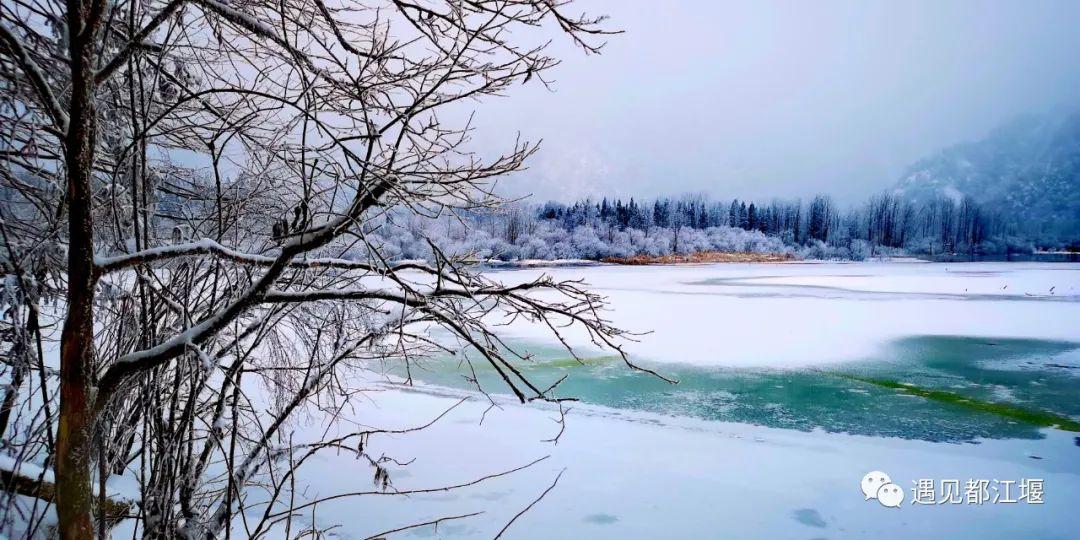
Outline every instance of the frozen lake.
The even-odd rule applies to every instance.
[[[977,336],[1056,340],[1079,340],[1080,265],[1037,263],[797,263],[781,264],[568,268],[547,270],[558,279],[581,278],[611,299],[613,321],[631,330],[653,331],[650,335],[627,348],[637,356],[657,361],[702,365],[772,367],[811,366],[861,359],[874,355],[891,340],[922,335]],[[545,339],[541,328],[514,327],[513,332],[524,338]],[[506,272],[500,277],[509,283],[541,271]]]
[[[512,475],[493,477],[460,490],[336,499],[318,504],[313,521],[339,537],[360,538],[413,523],[484,512],[401,533],[423,537],[490,538],[562,474],[553,490],[509,528],[507,538],[644,538],[667,537],[843,538],[884,537],[1075,538],[1080,496],[1080,320],[1080,265],[1043,263],[833,263],[645,267],[592,267],[500,271],[492,274],[508,284],[546,272],[565,279],[582,278],[611,299],[613,322],[632,330],[652,331],[628,348],[635,360],[680,381],[676,386],[628,369],[608,354],[587,348],[583,365],[569,358],[537,329],[512,324],[505,335],[536,355],[526,372],[543,384],[567,376],[559,395],[576,397],[560,437],[559,411],[548,404],[523,406],[497,396],[494,407],[465,381],[450,358],[433,358],[412,370],[415,388],[372,381],[373,401],[355,404],[352,421],[382,428],[405,428],[425,423],[466,398],[427,430],[369,439],[369,453],[397,459],[386,464],[397,491],[455,485],[550,457]],[[326,455],[300,469],[308,498],[371,489],[372,468],[365,463]],[[994,482],[983,504],[911,504],[917,479]],[[907,494],[900,508],[885,508],[859,490],[864,473],[884,470]],[[1044,503],[992,501],[1003,481],[1015,500],[1019,481],[1042,480]],[[503,392],[495,375],[480,369],[476,375],[488,392]],[[311,430],[349,431],[354,425],[329,426],[311,418]]]

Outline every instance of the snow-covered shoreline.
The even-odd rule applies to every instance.
[[[483,511],[479,518],[440,525],[439,537],[487,538],[546,488],[560,471],[565,471],[556,489],[515,524],[513,538],[589,537],[596,538],[716,537],[761,538],[817,537],[842,538],[976,537],[985,538],[1054,538],[1070,528],[1072,504],[1080,497],[1080,471],[1071,435],[1048,429],[1041,440],[988,440],[973,444],[952,444],[777,429],[574,405],[557,445],[548,441],[559,432],[558,413],[547,406],[525,406],[499,399],[494,410],[481,398],[467,400],[429,430],[390,439],[372,439],[373,447],[411,465],[390,468],[395,487],[402,490],[458,483],[516,467],[545,456],[549,458],[525,470],[443,495],[346,499],[322,504],[318,513],[321,525],[340,524],[339,535],[355,537],[441,516]],[[1044,479],[1046,504],[917,506],[906,501],[901,509],[888,509],[865,499],[857,487],[863,473],[882,469],[908,491],[918,478]],[[381,392],[378,406],[363,406],[356,414],[365,421],[400,428],[452,406],[461,394],[451,390],[422,388]],[[357,463],[349,458],[326,457],[302,470],[311,497],[353,490],[364,479],[340,473]]]

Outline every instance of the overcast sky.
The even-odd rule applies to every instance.
[[[825,191],[844,201],[854,201],[893,184],[908,164],[950,144],[973,140],[1018,114],[1080,109],[1080,1],[955,1],[825,2],[580,0],[573,5],[590,13],[606,13],[626,33],[611,37],[601,56],[586,56],[561,39],[550,50],[565,61],[553,71],[556,92],[547,92],[538,84],[516,87],[508,97],[479,104],[476,142],[481,149],[496,149],[519,130],[527,139],[544,139],[544,147],[526,172],[503,183],[514,194],[532,193],[540,200],[612,195],[647,197],[700,191],[718,198],[802,197]]]

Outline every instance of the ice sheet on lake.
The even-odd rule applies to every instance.
[[[627,329],[652,332],[626,348],[633,354],[650,360],[722,366],[783,367],[808,366],[848,361],[873,355],[884,342],[910,335],[952,335],[1080,341],[1080,266],[1063,263],[967,263],[927,264],[863,263],[858,264],[825,263],[821,264],[754,264],[563,268],[542,270],[559,279],[583,279],[611,300],[611,320]],[[508,330],[518,338],[546,340],[544,329],[516,324]],[[540,270],[519,270],[494,274],[509,284],[539,275]],[[726,285],[709,285],[725,279]],[[581,335],[576,343],[586,343]]]

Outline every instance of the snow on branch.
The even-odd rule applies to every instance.
[[[30,81],[40,101],[50,115],[58,131],[62,133],[67,131],[68,125],[68,117],[49,85],[43,72],[31,56],[22,40],[4,24],[0,24],[0,38],[13,54],[14,58]]]
[[[133,253],[107,257],[96,257],[94,262],[100,275],[139,265],[207,254],[218,256],[239,263],[260,266],[271,266],[278,258],[242,252],[228,247],[208,238],[204,238],[197,241],[147,249]],[[314,259],[293,260],[288,263],[289,268],[330,268],[364,270],[372,271],[377,269],[372,265],[367,263],[338,258],[312,258]],[[409,268],[418,268],[417,263],[405,263]]]

